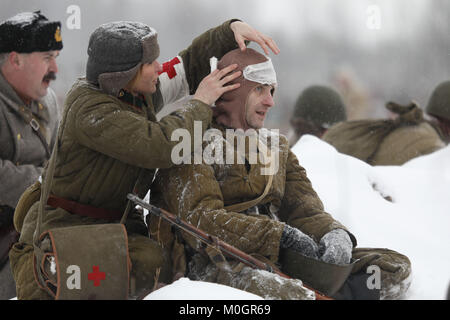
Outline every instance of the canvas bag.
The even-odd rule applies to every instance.
[[[349,154],[361,160],[371,164],[374,156],[377,152],[382,141],[392,132],[400,127],[416,125],[426,121],[423,116],[423,112],[415,102],[411,102],[410,104],[405,106],[392,102],[388,102],[385,107],[398,116],[394,119],[380,119],[378,120],[370,119],[349,121],[336,124],[334,127],[340,129],[336,131],[331,129],[323,136],[323,140],[327,141],[333,141],[333,145],[340,153]]]
[[[34,276],[39,286],[57,300],[85,300],[92,299],[101,300],[105,299],[120,300],[128,298],[131,263],[128,251],[128,239],[124,223],[131,208],[130,200],[120,223],[85,225],[51,229],[41,234],[42,217],[44,213],[44,206],[48,198],[55,165],[58,146],[56,141],[45,180],[42,186],[36,229],[33,240],[34,250]]]

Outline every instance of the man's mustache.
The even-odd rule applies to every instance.
[[[48,73],[44,76],[43,81],[57,80],[56,79],[56,73],[54,72],[50,72]]]

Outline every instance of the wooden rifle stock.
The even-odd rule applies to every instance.
[[[128,194],[127,198],[138,205],[148,210],[152,214],[163,219],[169,223],[176,226],[182,230],[197,238],[208,245],[217,247],[226,255],[237,260],[254,269],[264,270],[275,273],[284,278],[290,279],[291,277],[283,273],[279,270],[232,246],[216,237],[212,236],[188,223],[184,221],[177,216],[163,209],[146,202],[133,194]],[[316,298],[318,300],[333,300],[333,299],[304,284],[303,285],[307,288],[315,292]]]

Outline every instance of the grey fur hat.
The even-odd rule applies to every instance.
[[[143,63],[152,63],[159,55],[160,51],[157,39],[157,31],[145,24],[138,22],[121,21],[107,23],[100,26],[91,34],[88,49],[88,60],[86,70],[86,77],[88,81],[97,85],[105,92],[114,96],[117,96],[121,89],[127,85],[134,77]]]

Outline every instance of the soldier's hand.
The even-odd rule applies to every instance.
[[[225,85],[237,78],[241,75],[241,71],[234,72],[230,74],[228,74],[237,68],[237,64],[233,64],[220,70],[217,69],[204,78],[200,83],[195,93],[193,98],[201,101],[209,105],[211,105],[221,96],[226,92],[236,89],[241,85],[237,83],[229,85]]]
[[[269,48],[273,53],[278,54],[280,51],[274,40],[270,37],[261,33],[246,23],[241,21],[236,21],[231,23],[230,27],[234,33],[235,39],[239,46],[242,52],[246,50],[245,40],[253,41],[259,44],[264,51],[266,55],[269,55]]]
[[[335,264],[349,264],[351,260],[352,255],[353,245],[351,240],[348,234],[345,230],[341,229],[336,229],[329,232],[323,236],[319,243],[319,251],[320,259],[325,262]]]
[[[280,248],[288,248],[294,250],[299,253],[308,257],[318,259],[318,247],[316,242],[310,237],[298,229],[292,227],[288,225],[285,225],[280,242]]]

